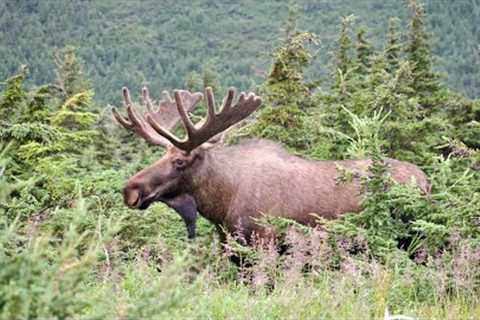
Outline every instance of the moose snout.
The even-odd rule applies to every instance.
[[[123,194],[124,194],[124,201],[127,206],[131,208],[138,208],[141,203],[141,194],[140,189],[136,188],[133,188],[129,186],[125,186]]]

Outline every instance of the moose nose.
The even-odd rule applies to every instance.
[[[136,208],[140,205],[141,199],[141,194],[139,189],[134,189],[126,187],[124,190],[124,200],[127,206],[131,208]]]

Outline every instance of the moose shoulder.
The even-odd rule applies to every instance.
[[[234,90],[230,89],[223,102],[223,106],[219,113],[215,113],[215,103],[211,89],[206,88],[207,104],[207,118],[203,124],[194,126],[188,116],[188,111],[193,109],[203,95],[199,93],[192,94],[186,91],[175,91],[174,100],[165,92],[158,111],[154,111],[146,87],[143,92],[146,111],[144,117],[140,116],[133,105],[127,89],[123,90],[129,119],[122,118],[114,108],[113,113],[119,123],[138,134],[152,144],[164,146],[168,151],[160,160],[131,177],[124,189],[124,201],[130,208],[146,209],[153,201],[161,201],[173,208],[182,216],[187,226],[189,237],[194,237],[197,211],[218,227],[233,233],[241,233],[248,241],[254,232],[261,237],[269,232],[256,222],[262,214],[292,219],[300,223],[312,225],[316,224],[316,215],[332,220],[345,212],[361,212],[362,192],[361,177],[367,175],[371,160],[318,161],[308,160],[289,154],[277,144],[266,140],[249,140],[233,146],[222,145],[222,132],[252,113],[262,104],[260,98],[251,93],[247,95],[242,93],[233,106]],[[393,179],[400,183],[409,183],[413,180],[424,193],[430,192],[426,175],[416,165],[387,158],[386,166]],[[178,121],[182,121],[187,134],[186,140],[180,141],[170,132]],[[342,175],[349,171],[353,178],[343,182]]]

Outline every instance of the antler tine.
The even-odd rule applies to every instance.
[[[159,103],[158,110],[154,111],[154,107],[150,97],[147,86],[142,88],[142,92],[143,100],[146,111],[143,118],[133,104],[128,88],[124,87],[122,91],[125,106],[127,110],[128,118],[121,116],[116,107],[112,108],[112,112],[114,119],[126,129],[134,131],[148,142],[155,145],[161,145],[165,147],[172,145],[170,141],[174,136],[168,131],[173,129],[181,117],[188,117],[186,114],[194,109],[203,96],[201,93],[192,93],[188,91],[182,90],[177,91],[175,100],[171,98],[167,91],[162,92],[162,99]],[[181,111],[178,109],[176,101],[180,101]],[[157,129],[152,128],[151,122],[156,124]],[[154,121],[147,120],[152,118]]]
[[[188,141],[181,141],[176,138],[171,132],[160,123],[156,120],[153,113],[148,113],[150,114],[146,114],[146,120],[157,133],[165,138],[172,144],[178,148],[184,150],[192,150],[188,148]],[[184,107],[180,91],[176,90],[175,89],[174,94],[175,104],[179,115],[181,119],[188,136],[190,137],[195,129],[193,124],[188,116],[187,112]],[[171,99],[167,91],[163,93],[165,100],[161,100],[171,103]],[[195,103],[199,100],[197,99]]]
[[[207,104],[207,118],[205,126],[207,124],[214,119],[215,115],[215,101],[212,89],[209,87],[206,88]]]
[[[122,89],[122,93],[124,98],[124,102],[127,107],[130,105],[132,105],[132,102],[130,96],[129,91],[127,87],[123,87]]]
[[[196,148],[216,135],[224,131],[235,123],[239,122],[255,111],[262,103],[261,99],[257,96],[251,93],[246,97],[244,93],[240,94],[237,102],[232,108],[232,104],[235,93],[235,88],[230,88],[227,95],[224,100],[224,104],[222,109],[217,115],[215,112],[215,103],[211,87],[207,87],[205,92],[207,97],[207,118],[204,124],[198,128],[192,123],[184,107],[182,98],[177,90],[174,95],[178,112],[188,136],[183,142],[166,130],[150,116],[146,118],[152,127],[161,135],[170,141],[174,146],[185,151],[189,152]]]
[[[148,110],[148,114],[162,127],[167,130],[172,130],[180,119],[180,115],[177,109],[176,102],[170,95],[167,90],[162,92],[162,98],[159,103],[157,111],[152,111],[153,105],[148,96],[148,90],[147,92],[146,109]],[[203,95],[199,92],[193,93],[183,90],[178,91],[182,99],[182,101],[185,108],[186,113],[190,112],[196,107],[198,102],[202,99]]]
[[[150,98],[148,89],[145,85],[142,89],[142,93],[145,107],[146,107],[148,113],[152,113],[153,111],[153,105]]]
[[[228,92],[223,104],[222,110],[228,110],[231,108],[231,104],[232,104],[235,93],[235,89],[233,88],[229,88]]]
[[[119,114],[117,109],[118,108],[114,107],[112,109],[112,113],[114,117],[123,127],[127,129],[131,129],[134,127],[133,123]],[[128,88],[124,87],[122,89],[122,94],[124,99],[124,103],[127,108],[131,105],[131,101],[129,92]]]
[[[193,133],[195,129],[194,125],[188,116],[187,112],[184,107],[182,98],[179,91],[175,89],[174,94],[174,96],[176,104],[177,109],[183,124],[186,131],[189,136]]]
[[[114,117],[115,120],[125,128],[127,129],[131,129],[133,125],[132,124],[131,122],[130,122],[118,113],[118,111],[116,107],[113,107],[112,109],[112,113]]]
[[[119,114],[117,108],[112,108],[112,113],[116,121],[122,125],[125,129],[131,130],[135,132],[144,139],[151,144],[156,145],[160,145],[166,147],[170,145],[170,142],[154,131],[149,124],[147,124],[143,118],[139,114],[132,102],[128,88],[122,87],[122,92],[125,104],[127,109],[128,119],[125,118]],[[151,102],[148,94],[148,90],[144,87],[143,92],[144,102],[146,106],[149,111],[151,110]]]

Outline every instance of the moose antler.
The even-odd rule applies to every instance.
[[[176,137],[150,114],[146,114],[146,120],[157,133],[179,149],[189,152],[223,131],[244,119],[256,110],[260,106],[262,102],[261,98],[250,92],[246,97],[245,93],[241,93],[236,104],[232,107],[232,103],[235,95],[235,88],[230,88],[227,95],[224,100],[223,106],[218,115],[215,111],[215,103],[213,93],[211,87],[206,87],[207,107],[207,117],[205,122],[201,126],[197,127],[192,123],[185,108],[183,99],[180,91],[173,91],[177,109],[187,134],[187,138],[182,141]]]
[[[135,132],[151,144],[164,146],[165,147],[171,145],[169,141],[157,133],[144,119],[147,115],[153,119],[159,124],[169,130],[173,129],[180,119],[180,115],[175,107],[175,101],[172,99],[167,91],[162,92],[163,99],[160,101],[158,111],[153,111],[153,105],[150,98],[148,90],[145,86],[142,90],[143,98],[146,110],[144,117],[140,116],[132,102],[128,89],[125,86],[122,90],[125,104],[127,108],[128,118],[125,118],[119,114],[116,108],[112,108],[112,113],[117,122],[127,129]],[[191,93],[188,91],[182,90],[177,92],[185,102],[186,108],[186,112],[192,111],[203,96],[201,93]]]

